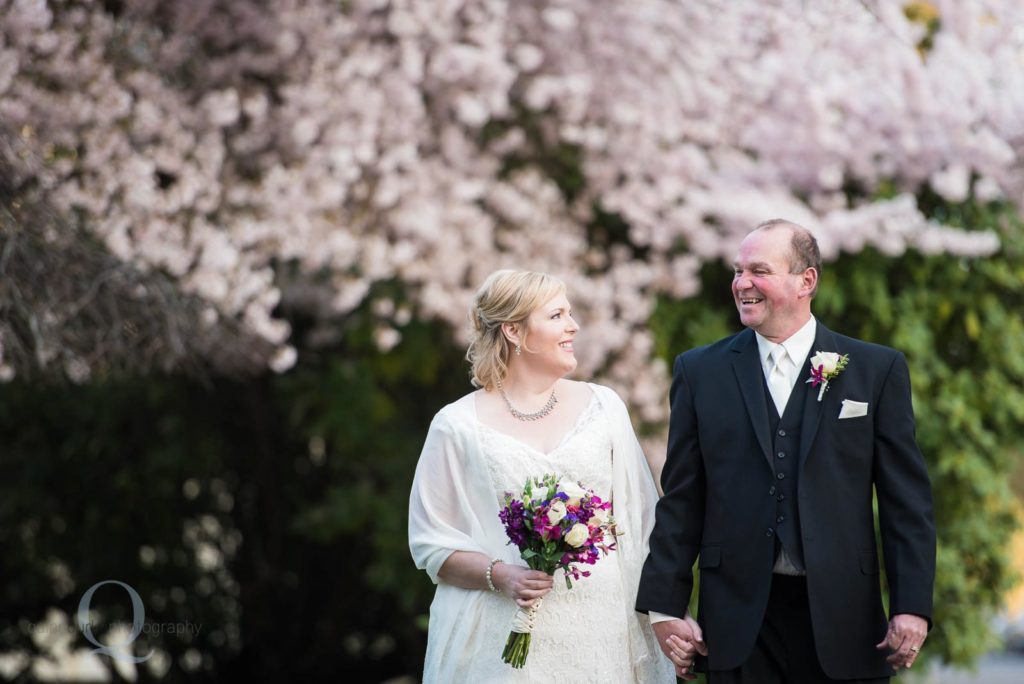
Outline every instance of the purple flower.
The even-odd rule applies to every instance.
[[[525,509],[522,501],[512,499],[507,501],[506,506],[499,513],[499,517],[505,528],[507,535],[512,543],[522,550],[527,546],[527,531],[524,523],[525,515]]]

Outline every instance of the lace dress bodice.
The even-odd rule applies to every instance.
[[[605,682],[618,684],[633,681],[621,574],[613,552],[593,566],[581,566],[580,570],[589,570],[592,575],[573,582],[572,590],[567,589],[562,571],[556,574],[553,590],[546,596],[537,616],[526,667],[516,670],[502,662],[500,657],[516,608],[514,602],[503,594],[489,594],[484,604],[483,630],[473,647],[478,649],[469,681],[490,682]],[[520,493],[527,478],[552,473],[579,482],[608,501],[612,494],[612,439],[603,408],[595,396],[557,447],[545,454],[510,436],[478,423],[478,434],[493,486],[497,514],[507,492]]]
[[[503,506],[505,492],[520,493],[528,477],[551,473],[579,482],[607,501],[610,497],[612,484],[611,439],[607,425],[599,419],[603,411],[595,396],[580,415],[575,424],[552,451],[546,454],[514,438],[482,424],[478,426],[482,447],[486,455],[498,505]]]

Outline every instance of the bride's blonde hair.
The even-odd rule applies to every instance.
[[[474,386],[491,390],[506,377],[512,346],[502,331],[502,323],[512,323],[519,325],[522,330],[521,346],[525,346],[527,332],[526,321],[532,312],[554,297],[565,292],[565,283],[550,275],[538,272],[506,269],[493,272],[477,290],[469,314],[471,325],[471,340],[466,356],[471,365],[471,379]]]

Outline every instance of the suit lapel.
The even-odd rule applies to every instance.
[[[824,409],[825,404],[833,404],[829,400],[834,388],[830,389],[819,403],[818,398],[820,387],[809,387],[805,393],[799,453],[799,463],[802,467],[807,458],[817,432]],[[808,359],[819,351],[843,353],[838,349],[835,335],[818,321],[816,328],[816,335]],[[797,384],[806,383],[806,379],[810,376],[810,363],[805,359],[801,373],[798,377]]]
[[[769,432],[769,423],[767,402],[763,385],[763,372],[755,336],[752,330],[748,329],[735,338],[730,348],[736,355],[733,361],[733,367],[750,421],[765,458],[774,473],[774,465],[771,456],[771,444]]]

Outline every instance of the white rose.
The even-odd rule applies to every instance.
[[[579,505],[581,498],[586,495],[586,491],[577,483],[573,481],[563,480],[558,485],[560,491],[564,492],[569,497],[568,504],[574,506]]]
[[[564,518],[567,513],[566,504],[559,499],[554,501],[549,507],[547,514],[548,520],[552,525],[556,524]]]
[[[603,509],[594,510],[592,517],[588,521],[587,525],[594,527],[598,527],[606,523],[608,516],[608,512]]]
[[[581,523],[576,523],[564,537],[564,541],[570,546],[576,548],[580,547],[589,537],[589,530],[587,526]]]
[[[818,351],[810,360],[812,367],[816,369],[823,366],[823,372],[827,375],[833,373],[836,369],[840,360],[840,354],[833,352],[824,352]]]

